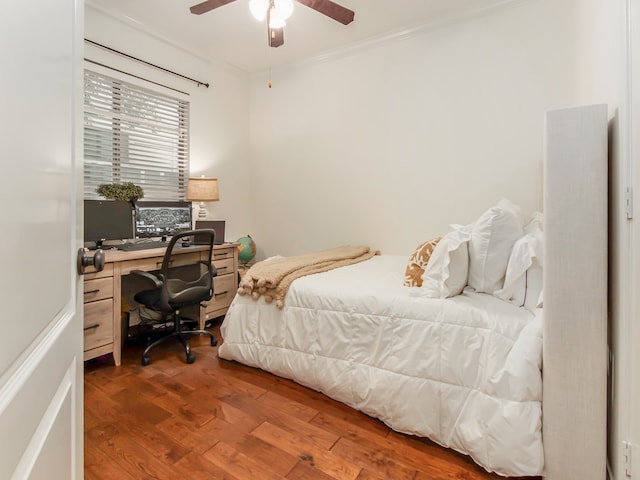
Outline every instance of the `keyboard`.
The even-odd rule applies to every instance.
[[[114,246],[119,250],[126,251],[135,251],[151,249],[156,248],[163,248],[168,246],[168,242],[154,241],[148,242],[126,243]]]

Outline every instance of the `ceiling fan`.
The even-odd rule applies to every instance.
[[[292,7],[292,0],[250,0],[250,7],[253,14],[259,20],[263,20],[266,16],[268,31],[268,43],[270,47],[278,47],[284,44],[284,35],[283,28],[285,24],[284,19],[291,13]],[[330,0],[296,0],[297,2],[329,17],[345,25],[350,24],[354,19],[355,13],[351,10],[344,7]],[[207,0],[203,2],[190,7],[191,13],[198,15],[202,14],[235,1],[236,0]]]

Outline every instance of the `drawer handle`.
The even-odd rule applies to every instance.
[[[156,261],[156,266],[159,267],[161,267],[163,263],[162,261],[158,261],[157,263]],[[169,266],[171,266],[174,262],[174,260],[169,260],[168,265]]]
[[[218,272],[219,271],[226,270],[229,268],[227,266],[223,266],[221,267],[217,267]]]
[[[102,325],[99,323],[97,323],[86,327],[84,327],[84,331],[86,331],[96,329]]]
[[[214,252],[214,258],[222,257],[225,258],[227,257],[227,253],[223,253],[215,254]]]
[[[225,292],[216,293],[215,292],[214,297],[226,295],[229,292],[227,291],[223,291]]]
[[[100,291],[99,287],[98,289],[90,290],[84,292],[85,295],[98,293]]]

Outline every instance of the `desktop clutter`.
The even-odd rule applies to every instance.
[[[188,201],[142,201],[144,194],[143,188],[131,182],[104,184],[100,184],[95,191],[106,200],[84,200],[85,233],[84,240],[86,246],[90,249],[102,248],[107,249],[134,250],[167,246],[167,238],[177,232],[191,230],[193,225],[191,196],[195,198],[193,190],[198,190],[198,199],[202,193],[198,188],[204,179],[190,179],[187,195]],[[215,233],[215,244],[224,244],[225,228],[225,221],[207,221],[197,220],[194,229],[213,229]],[[215,194],[205,200],[218,200],[217,179],[207,179],[206,186],[214,188]],[[184,238],[179,245],[189,247],[191,243],[198,244],[207,243],[201,238]]]
[[[132,202],[124,200],[84,200],[84,236],[85,246],[90,249],[115,249],[127,251],[161,247],[169,245],[167,239],[177,232],[191,230],[193,224],[191,202],[167,202],[145,201]],[[225,220],[206,221],[196,220],[195,230],[210,229],[215,230],[215,245],[222,245],[225,241]],[[203,240],[196,235],[194,240],[187,238],[180,242],[182,247],[203,244]]]

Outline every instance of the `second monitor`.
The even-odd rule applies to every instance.
[[[135,228],[136,237],[141,238],[172,236],[176,231],[190,230],[192,227],[192,211],[190,202],[166,202],[138,201],[136,207],[136,221]]]

